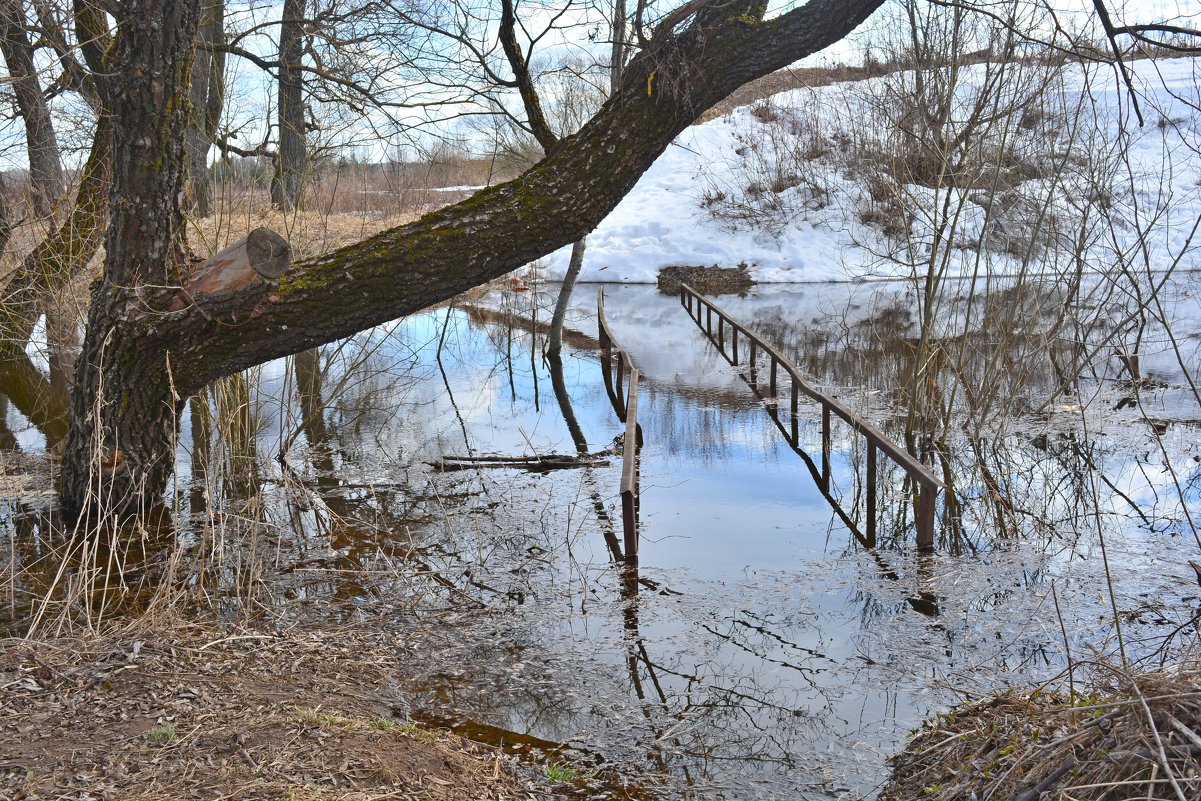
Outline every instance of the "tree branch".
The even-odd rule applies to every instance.
[[[512,0],[502,0],[502,12],[499,36],[505,54],[515,78],[526,113],[529,128],[545,152],[549,152],[558,141],[558,137],[551,128],[546,119],[525,58],[516,39],[514,5]]]
[[[1116,40],[1117,33],[1103,0],[1093,0],[1093,4],[1111,47],[1115,60],[1116,66],[1127,88],[1140,127],[1144,126],[1145,122],[1129,70],[1122,57],[1121,50]]]

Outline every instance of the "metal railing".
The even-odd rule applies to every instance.
[[[823,492],[829,496],[831,467],[831,416],[836,415],[867,440],[866,477],[866,505],[867,541],[875,546],[878,452],[883,452],[905,471],[910,479],[919,489],[916,521],[918,549],[924,551],[933,550],[937,493],[944,485],[926,466],[875,426],[837,400],[822,393],[806,382],[797,367],[773,346],[736,321],[717,305],[707,300],[686,284],[681,284],[680,299],[688,314],[725,356],[727,339],[730,353],[726,356],[734,366],[739,364],[739,338],[745,338],[751,385],[757,385],[757,357],[760,351],[769,358],[768,400],[777,404],[777,388],[780,372],[786,373],[790,381],[791,430],[784,432],[792,448],[799,449],[798,403],[802,393],[821,405],[821,468],[815,475]]]
[[[628,564],[636,565],[638,550],[639,485],[638,455],[642,444],[642,432],[637,420],[639,373],[628,353],[612,335],[605,316],[603,287],[599,287],[597,305],[602,370],[607,393],[618,419],[625,423],[623,462],[620,489],[625,559]],[[616,354],[616,370],[612,364]],[[626,387],[627,373],[629,379]]]

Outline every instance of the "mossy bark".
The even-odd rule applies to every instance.
[[[441,301],[515,269],[587,234],[609,213],[675,137],[701,113],[737,87],[842,39],[884,0],[816,0],[770,21],[762,20],[763,7],[757,2],[713,3],[655,33],[642,53],[628,65],[617,91],[578,133],[557,143],[540,163],[512,182],[485,189],[465,201],[325,256],[296,264],[278,280],[231,298],[203,299],[172,312],[163,288],[179,284],[178,202],[184,158],[182,144],[173,144],[169,132],[183,130],[188,51],[198,1],[137,0],[122,18],[121,37],[146,39],[140,46],[118,45],[122,62],[120,125],[105,280],[95,287],[84,351],[77,366],[72,426],[63,471],[63,503],[68,512],[83,509],[96,486],[122,506],[155,502],[164,490],[173,457],[172,442],[182,400],[213,381],[262,362],[336,340]],[[159,20],[157,28],[134,20],[145,15]],[[191,14],[191,31],[184,30],[182,17]],[[115,462],[121,469],[107,472],[102,464]],[[167,47],[168,32],[179,41]]]

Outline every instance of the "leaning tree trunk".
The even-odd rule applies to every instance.
[[[34,211],[38,215],[44,217],[52,213],[55,201],[64,193],[64,182],[59,149],[48,106],[39,84],[34,58],[34,51],[28,36],[26,18],[21,0],[0,0],[0,49],[7,64],[17,108],[24,122],[26,135]]]
[[[22,355],[38,319],[47,307],[47,301],[83,272],[98,250],[103,240],[108,220],[111,173],[111,118],[102,110],[98,119],[89,156],[83,167],[74,203],[69,214],[54,227],[0,286],[0,362],[12,355]]]
[[[285,210],[300,208],[303,202],[303,182],[307,169],[302,64],[303,50],[305,0],[284,0],[279,38],[278,114],[279,142],[275,174],[272,184],[272,203]]]
[[[83,352],[76,366],[71,425],[63,461],[61,493],[65,512],[78,513],[97,498],[120,510],[161,500],[174,460],[173,444],[184,399],[213,381],[250,366],[336,340],[427,307],[504,274],[584,236],[608,214],[680,132],[702,112],[741,85],[842,39],[884,0],[815,0],[768,21],[758,0],[708,3],[683,7],[696,17],[678,16],[659,28],[626,70],[619,90],[579,132],[552,147],[544,159],[516,180],[485,189],[469,199],[330,254],[287,267],[286,244],[267,232],[245,246],[249,260],[215,260],[185,283],[180,208],[185,159],[186,92],[198,0],[130,0],[120,6],[113,84],[115,141],[112,205],[104,278],[95,284]]]
[[[573,243],[569,263],[556,302],[548,334],[547,354],[558,359],[562,346],[562,332],[566,314],[575,285],[582,269],[586,246],[586,238],[582,238]]]

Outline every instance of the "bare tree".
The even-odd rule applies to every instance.
[[[24,347],[49,297],[79,275],[96,254],[107,228],[111,177],[111,119],[107,111],[107,84],[87,80],[80,83],[82,95],[99,110],[89,156],[79,172],[78,186],[70,211],[54,223],[44,239],[30,252],[0,286],[4,300],[0,305],[0,361],[24,358]],[[76,0],[73,16],[82,55],[88,69],[99,75],[104,71],[103,59],[110,40],[105,14],[86,0]]]
[[[212,145],[215,141],[224,104],[225,86],[225,53],[221,46],[224,41],[224,0],[208,0],[202,9],[192,73],[190,96],[193,112],[188,129],[189,181],[193,208],[199,216],[207,216],[211,209],[208,155]]]
[[[561,350],[563,325],[574,287],[582,270],[586,247],[586,238],[582,238],[573,244],[568,266],[557,299],[550,326],[547,345],[547,354],[553,359],[557,359]],[[609,92],[611,96],[619,87],[627,49],[625,20],[626,10],[624,0],[615,0],[611,18],[611,34],[612,42],[608,67],[609,75]]]
[[[27,146],[34,210],[39,216],[50,216],[55,202],[64,191],[64,179],[60,159],[60,152],[48,105],[40,84],[34,58],[34,49],[28,34],[28,20],[21,0],[0,0],[0,51],[7,65],[19,113],[24,123]]]
[[[305,140],[305,119],[304,80],[302,66],[305,32],[305,0],[284,0],[279,32],[278,83],[278,128],[279,146],[271,192],[273,204],[285,209],[300,208],[303,201],[303,184],[307,171],[307,150]]]

